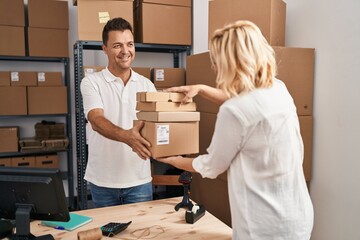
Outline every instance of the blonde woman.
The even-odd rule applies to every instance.
[[[276,64],[273,50],[261,33],[258,27],[249,21],[238,21],[214,32],[210,44],[210,55],[216,76],[217,89],[202,85],[185,86],[172,88],[166,90],[172,92],[184,92],[187,99],[199,95],[221,105],[218,114],[214,132],[211,143],[207,150],[207,154],[192,158],[186,158],[179,156],[157,159],[164,162],[185,170],[200,173],[202,177],[215,178],[226,170],[228,174],[228,187],[232,221],[233,239],[240,240],[268,240],[272,239],[295,240],[306,240],[310,239],[313,223],[313,206],[307,189],[302,167],[303,159],[303,142],[300,134],[299,123],[294,102],[283,82],[275,78],[276,72]]]

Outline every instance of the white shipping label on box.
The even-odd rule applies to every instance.
[[[19,72],[11,72],[11,81],[19,81]]]
[[[169,144],[169,135],[170,137],[169,129],[169,125],[157,125],[157,145],[164,145]]]
[[[155,73],[155,81],[164,81],[164,69],[157,69]]]
[[[99,23],[106,23],[110,20],[110,16],[109,12],[100,12],[98,13],[99,19]]]
[[[46,78],[45,77],[45,72],[38,72],[37,76],[38,82],[45,82]]]

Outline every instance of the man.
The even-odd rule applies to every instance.
[[[136,93],[144,91],[157,91],[151,81],[130,69],[135,57],[135,48],[133,32],[130,23],[121,18],[116,18],[107,22],[104,27],[102,35],[103,43],[102,47],[109,60],[107,68],[84,78],[81,83],[81,90],[85,115],[90,124],[88,134],[89,156],[84,179],[89,182],[93,202],[96,207],[100,207],[152,200],[152,190],[150,164],[149,158],[151,153],[148,149],[150,143],[141,136],[139,132],[144,125],[133,126],[133,121],[136,117]]]

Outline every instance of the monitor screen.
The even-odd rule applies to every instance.
[[[31,168],[11,167],[0,167],[0,218],[15,220],[17,235],[30,235],[29,220],[41,220],[66,221],[70,221],[68,206],[65,194],[60,169]]]

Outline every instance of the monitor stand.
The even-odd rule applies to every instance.
[[[53,236],[49,234],[37,237],[36,237],[30,233],[30,214],[33,208],[33,205],[29,204],[25,204],[21,205],[17,205],[15,226],[16,228],[16,233],[12,236],[9,238],[12,240],[54,240]]]

